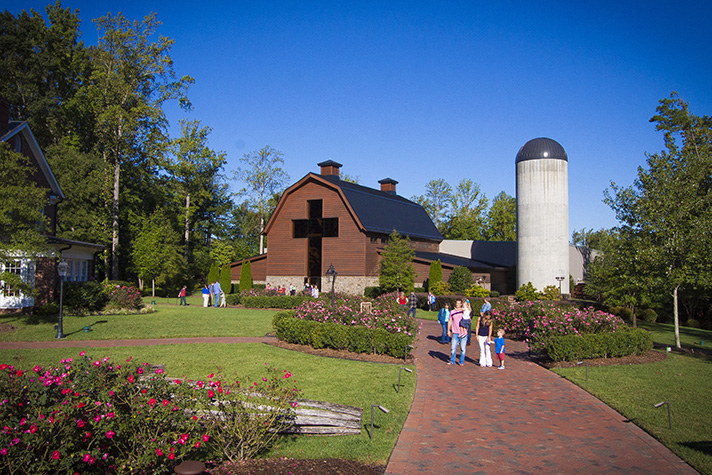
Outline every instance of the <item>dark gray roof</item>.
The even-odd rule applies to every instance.
[[[449,265],[454,267],[459,266],[477,270],[490,270],[495,267],[498,267],[488,263],[473,259],[468,259],[464,257],[441,253],[419,251],[415,251],[415,255],[416,259],[425,259],[431,261],[439,260],[443,264]]]
[[[567,155],[563,147],[557,142],[549,138],[536,138],[529,141],[521,147],[516,157],[516,163],[527,160],[546,159],[558,159],[568,161]]]
[[[340,188],[363,226],[370,232],[385,234],[389,234],[395,229],[402,235],[417,238],[441,241],[443,238],[422,206],[398,195],[370,188],[360,185],[340,180],[337,176],[318,176]]]

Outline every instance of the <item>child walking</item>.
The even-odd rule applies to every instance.
[[[499,363],[498,369],[505,369],[504,363],[505,351],[505,346],[504,335],[505,333],[503,329],[499,329],[497,332],[497,338],[494,339],[495,345],[495,352],[500,364]]]

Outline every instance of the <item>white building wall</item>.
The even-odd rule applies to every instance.
[[[564,277],[560,287],[562,293],[570,293],[569,285],[568,204],[568,161],[559,159],[520,160],[516,166],[517,229],[518,252],[517,287],[530,282],[540,291],[548,285],[560,286],[555,277]]]

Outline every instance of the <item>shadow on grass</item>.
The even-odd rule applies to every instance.
[[[82,332],[86,332],[91,331],[93,326],[100,324],[108,323],[108,321],[104,320],[100,320],[93,323],[73,332],[67,333],[66,332],[65,337],[68,337],[75,334]],[[87,328],[90,330],[85,330]]]
[[[689,442],[680,442],[680,445],[700,452],[706,455],[712,455],[712,441],[691,441]]]

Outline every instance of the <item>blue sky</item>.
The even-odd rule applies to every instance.
[[[570,229],[605,229],[616,225],[614,213],[601,201],[610,182],[631,185],[646,155],[663,149],[662,135],[648,122],[660,100],[677,90],[696,115],[712,115],[711,2],[701,1],[565,2],[561,1],[419,2],[338,2],[220,2],[64,0],[62,6],[80,10],[84,42],[94,45],[98,35],[91,20],[111,11],[136,20],[155,10],[163,24],[159,33],[175,40],[172,56],[177,74],[193,76],[196,82],[188,92],[195,110],[187,115],[174,106],[167,109],[172,124],[187,116],[213,128],[210,147],[227,153],[229,171],[235,169],[244,154],[268,145],[284,153],[285,167],[293,181],[318,170],[317,163],[331,158],[343,164],[342,171],[358,178],[361,184],[378,188],[377,181],[388,176],[399,181],[397,193],[408,198],[424,193],[426,182],[442,177],[454,186],[464,177],[476,181],[490,200],[501,191],[515,195],[515,157],[519,148],[533,137],[550,137],[562,144],[569,156]],[[45,1],[8,2],[0,0],[0,7],[16,14],[23,8],[44,12]]]

